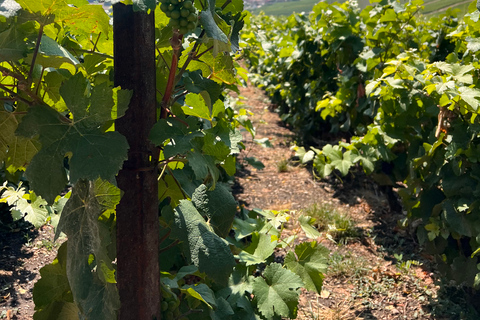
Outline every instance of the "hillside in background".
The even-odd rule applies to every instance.
[[[245,3],[247,7],[254,14],[259,14],[262,10],[265,14],[278,16],[283,15],[289,16],[293,13],[309,12],[318,1],[319,0],[300,0],[288,1],[266,0],[247,0]],[[422,13],[429,16],[431,15],[440,14],[450,8],[455,8],[460,10],[462,15],[467,11],[468,6],[473,0],[468,0],[464,1],[460,0],[424,0],[424,9]],[[363,8],[369,5],[369,0],[358,0],[359,7]],[[336,1],[328,0],[329,4]],[[341,0],[337,1],[342,3],[345,1]]]

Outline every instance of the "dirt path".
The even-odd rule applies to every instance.
[[[239,162],[245,157],[255,157],[265,165],[264,170],[257,170],[248,165],[237,176],[234,192],[239,202],[249,209],[257,208],[276,210],[288,210],[294,216],[306,211],[309,215],[318,214],[320,219],[335,219],[328,212],[336,212],[349,218],[352,223],[351,233],[339,238],[338,233],[323,230],[322,237],[316,240],[331,249],[330,268],[324,281],[324,290],[321,295],[304,292],[301,297],[298,314],[298,319],[480,319],[475,312],[469,313],[468,297],[462,289],[440,286],[441,275],[435,274],[431,256],[422,252],[415,240],[412,230],[403,230],[397,227],[397,221],[404,218],[403,212],[392,212],[389,208],[387,197],[366,177],[359,172],[354,179],[347,177],[342,184],[335,180],[321,182],[312,177],[311,170],[295,163],[291,149],[295,136],[291,131],[283,126],[278,115],[270,111],[267,97],[256,87],[241,88],[243,107],[253,112],[253,122],[256,129],[256,139],[262,141],[268,140],[272,147],[266,147],[256,143],[245,134],[247,151],[240,155]],[[336,243],[330,240],[337,236]],[[456,295],[456,300],[447,296]]]

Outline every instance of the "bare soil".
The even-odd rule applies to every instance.
[[[39,271],[43,266],[50,263],[54,260],[59,243],[53,243],[54,232],[53,227],[47,225],[35,230],[30,224],[23,222],[12,222],[7,218],[10,214],[4,206],[0,212],[0,319],[7,319],[28,320],[33,319],[34,307],[32,292],[34,284],[40,278]]]

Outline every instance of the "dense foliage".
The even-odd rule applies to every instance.
[[[354,168],[359,166],[381,184],[397,188],[409,217],[403,223],[418,223],[417,234],[420,242],[435,254],[441,269],[453,279],[475,286],[480,285],[478,253],[480,249],[480,191],[479,186],[480,124],[478,118],[480,101],[479,66],[480,14],[473,1],[463,20],[458,18],[455,11],[450,10],[438,17],[428,20],[418,14],[422,7],[422,0],[412,0],[402,4],[398,1],[375,1],[362,11],[352,3],[330,5],[324,2],[317,4],[310,15],[303,14],[290,16],[287,21],[261,15],[252,18],[242,37],[245,41],[244,55],[256,77],[255,82],[266,90],[284,120],[300,133],[307,148],[297,147],[297,154],[304,163],[313,161],[315,173],[322,178],[330,175],[345,176]]]
[[[282,226],[291,218],[284,212],[246,211],[238,207],[227,186],[236,169],[235,156],[243,146],[239,126],[254,134],[254,130],[243,109],[235,109],[228,105],[227,91],[235,91],[242,71],[233,59],[239,47],[239,32],[244,24],[243,2],[239,0],[182,2],[168,0],[173,9],[168,11],[174,22],[159,7],[155,10],[158,120],[151,132],[149,140],[158,147],[158,155],[152,155],[152,165],[158,166],[161,282],[163,299],[161,315],[167,319],[244,319],[296,317],[300,287],[320,292],[328,251],[314,241],[294,246],[295,235],[285,239],[281,236]],[[41,269],[41,277],[34,289],[35,319],[115,319],[120,305],[116,286],[115,209],[122,195],[116,184],[115,177],[127,155],[128,144],[124,136],[115,131],[115,121],[126,113],[132,92],[113,86],[113,60],[112,27],[109,15],[100,5],[91,5],[85,0],[18,0],[18,6],[10,1],[0,2],[0,100],[4,103],[0,115],[0,159],[8,179],[2,188],[2,200],[9,203],[14,219],[24,218],[37,226],[49,222],[57,226],[56,238],[63,232],[69,240],[60,247],[55,262]],[[298,222],[312,239],[319,236],[311,226],[312,219],[303,216]],[[129,2],[137,10],[154,10],[156,1],[138,1]],[[288,249],[284,264],[276,263],[274,253],[277,248]],[[192,24],[183,22],[176,17],[178,12],[187,19],[199,18]]]

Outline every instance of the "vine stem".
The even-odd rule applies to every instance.
[[[39,45],[40,47],[41,40],[43,33],[43,28],[44,28],[43,24],[40,24],[39,32],[36,43],[35,48],[33,54],[32,61],[27,79],[27,82],[30,87],[32,81],[32,77],[33,71],[35,64],[35,63],[39,50]]]
[[[172,170],[169,167],[168,169],[168,164],[166,167],[170,174],[173,178],[178,187],[182,193],[182,194],[184,198],[184,199],[188,199],[187,195],[185,193],[182,188],[180,183],[179,182],[175,177],[173,174]]]
[[[42,69],[40,77],[38,83],[36,87],[36,90],[35,95],[39,96],[38,95],[38,94],[40,86],[43,76],[45,69],[46,68],[42,66]]]
[[[169,70],[170,73],[170,67],[163,56],[158,48],[156,48],[158,54],[161,58]],[[157,64],[157,68],[158,66],[160,60],[158,60]]]
[[[22,97],[17,93],[6,87],[2,84],[0,84],[0,88],[9,93],[9,94],[13,96],[12,99],[20,101],[30,106],[34,105],[33,104],[33,102],[26,99]]]
[[[91,51],[91,52],[95,52],[95,51],[97,47],[98,42],[102,33],[103,32],[99,32],[99,34],[95,43],[91,42],[95,45],[94,46]]]
[[[227,0],[222,6],[222,8],[221,6],[222,12],[232,1],[232,0]]]
[[[169,75],[165,92],[161,104],[161,109],[160,118],[163,119],[167,117],[167,110],[173,91],[175,84],[175,75],[178,64],[178,60],[180,55],[180,51],[183,37],[184,36],[179,33],[178,29],[174,29],[173,35],[171,39],[171,44],[173,52],[172,60]]]
[[[76,48],[74,49],[70,49],[76,53],[77,51],[83,53],[88,53],[93,54],[107,58],[111,59],[115,58],[113,56],[103,53],[96,51],[87,50],[85,49]]]
[[[200,41],[198,40],[197,40],[194,45],[192,49],[188,55],[187,59],[183,65],[181,69],[176,77],[176,82],[178,82],[188,66],[191,61],[197,58],[196,52],[200,45]],[[198,39],[202,39],[206,32],[205,29],[204,31],[203,29],[198,38]]]

